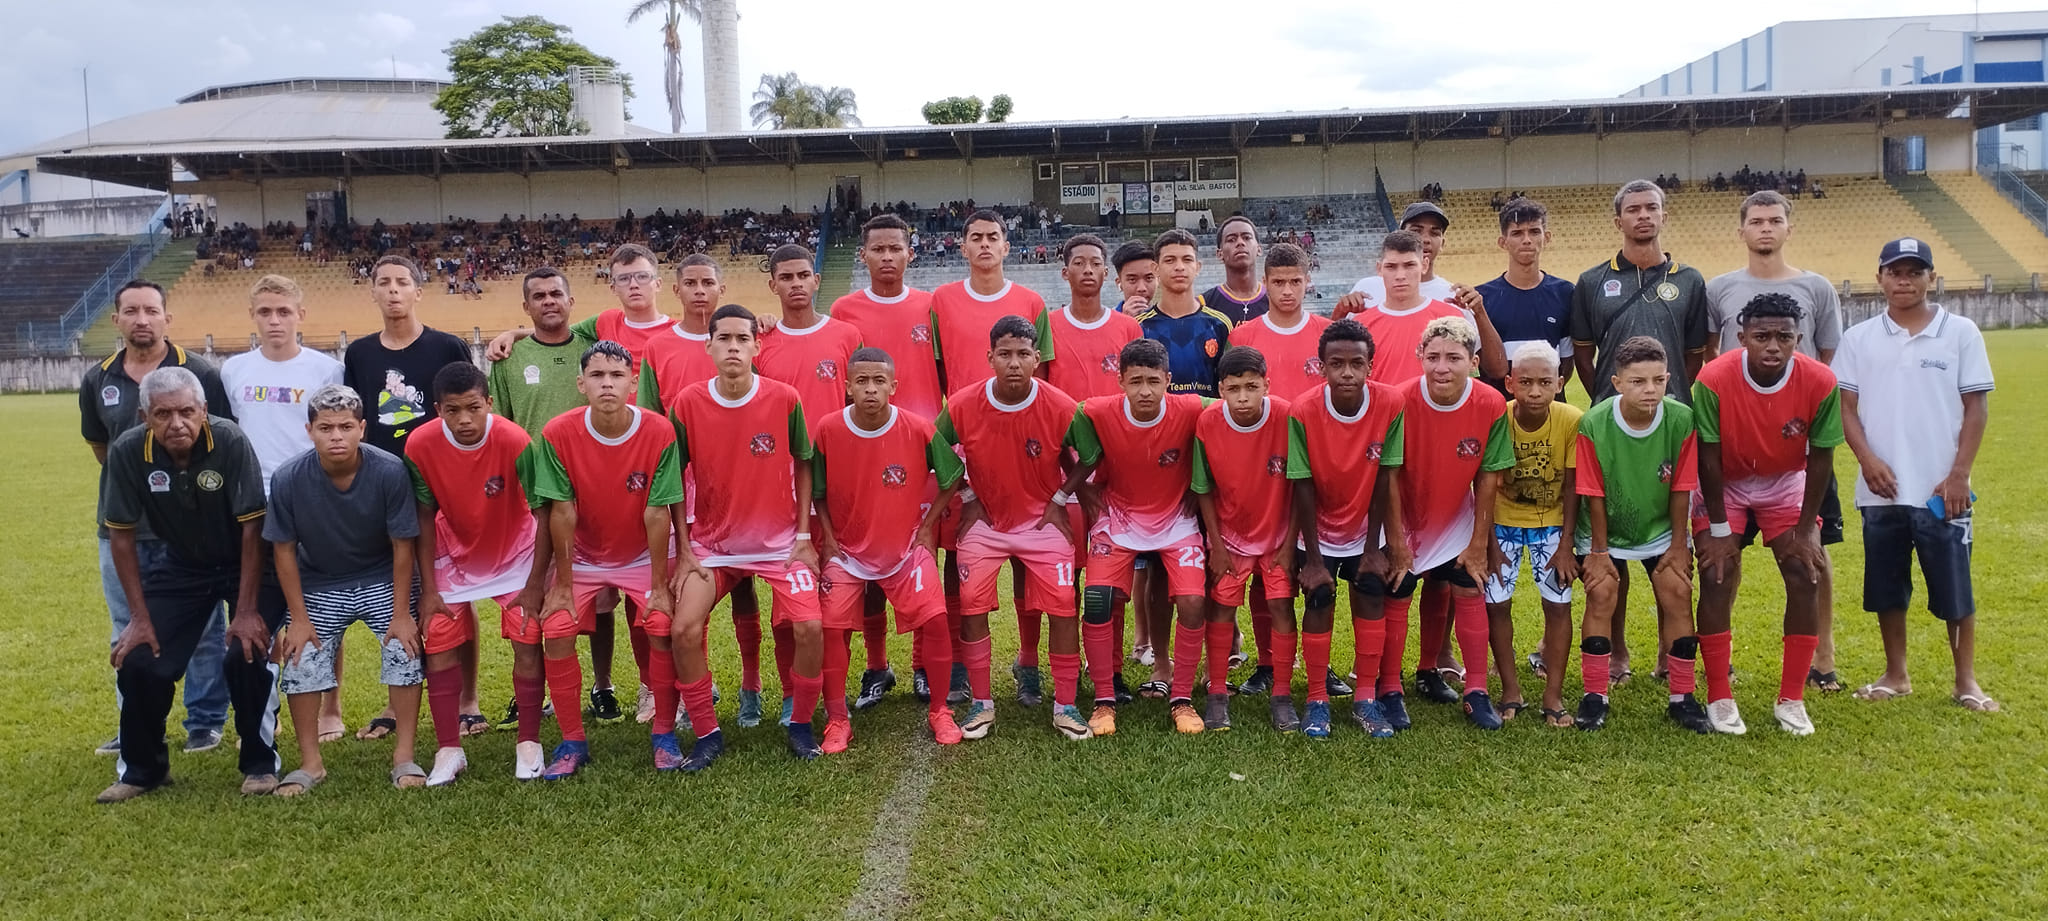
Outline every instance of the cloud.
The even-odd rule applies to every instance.
[[[210,63],[217,70],[228,74],[232,74],[248,66],[253,60],[253,55],[246,47],[224,36],[216,36],[215,43],[218,53]]]
[[[380,44],[388,42],[403,42],[411,38],[417,31],[417,26],[412,20],[403,16],[385,11],[378,11],[357,17],[363,29],[362,38]]]

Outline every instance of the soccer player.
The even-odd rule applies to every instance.
[[[952,641],[942,596],[930,591],[939,585],[936,552],[939,522],[965,471],[957,455],[938,437],[931,422],[890,403],[897,384],[893,359],[879,348],[856,350],[847,368],[851,405],[816,422],[812,484],[817,520],[817,544],[824,566],[820,588],[825,627],[823,683],[827,689],[843,689],[849,669],[849,632],[865,628],[862,612],[873,585],[896,607],[898,632],[912,633],[919,662],[950,674]],[[827,719],[821,750],[827,754],[845,751],[853,735],[844,695],[828,692],[823,696]],[[963,738],[944,697],[928,697],[928,724],[938,744],[956,744]]]
[[[536,544],[537,516],[523,486],[522,469],[532,438],[512,422],[496,423],[485,374],[470,362],[455,362],[437,372],[433,382],[437,417],[408,436],[406,462],[418,504],[420,601],[427,695],[438,747],[427,786],[447,785],[468,767],[459,724],[460,695],[464,685],[457,654],[466,648],[473,657],[479,636],[473,602],[488,597],[500,607],[500,634],[513,642],[514,711],[519,734],[515,747],[515,778],[535,780],[544,768],[538,733],[543,708],[542,599],[549,563],[547,544]],[[573,624],[563,617],[559,631],[573,654]],[[564,687],[565,701],[574,706],[573,688]]]
[[[1118,308],[1119,312],[1134,316],[1149,307],[1157,292],[1158,276],[1157,253],[1150,245],[1138,240],[1128,240],[1117,248],[1111,258],[1115,281],[1123,300]]]
[[[579,387],[589,405],[551,420],[536,443],[526,490],[530,501],[549,501],[548,525],[554,576],[541,607],[545,665],[563,739],[539,776],[553,781],[574,775],[591,757],[580,714],[573,705],[581,695],[581,673],[571,641],[558,645],[546,640],[571,638],[571,630],[589,632],[596,627],[599,594],[608,588],[625,597],[631,620],[648,638],[649,660],[646,682],[657,708],[650,727],[655,768],[672,771],[683,760],[672,731],[678,691],[669,676],[668,620],[675,609],[669,577],[673,528],[681,525],[683,494],[674,430],[660,416],[632,404],[637,387],[633,355],[616,342],[601,339],[581,356]]]
[[[1777,192],[1764,189],[1746,198],[1739,211],[1739,233],[1748,252],[1748,265],[1707,281],[1709,341],[1708,356],[1740,349],[1738,315],[1758,293],[1779,293],[1791,297],[1800,307],[1798,352],[1830,365],[1841,340],[1843,325],[1837,292],[1823,276],[1788,265],[1784,252],[1792,234],[1791,203]],[[1825,558],[1820,576],[1816,651],[1805,681],[1826,693],[1844,689],[1836,668],[1833,638],[1833,562]],[[1822,496],[1820,537],[1823,548],[1844,541],[1845,525],[1833,468]],[[1744,531],[1745,541],[1755,540],[1755,529]]]
[[[1244,693],[1270,692],[1269,715],[1276,730],[1287,732],[1301,728],[1292,700],[1292,679],[1297,645],[1292,578],[1293,548],[1287,541],[1291,489],[1286,478],[1291,403],[1268,395],[1267,363],[1257,349],[1239,344],[1226,351],[1219,362],[1221,400],[1207,407],[1197,420],[1190,487],[1196,496],[1208,543],[1209,601],[1219,616],[1234,623],[1236,609],[1247,602],[1247,583],[1260,590],[1252,601],[1260,664]],[[1276,311],[1282,302],[1278,286],[1267,286]],[[1272,257],[1288,244],[1277,244],[1266,258]]]
[[[1665,663],[1669,681],[1668,715],[1683,728],[1702,733],[1712,732],[1705,710],[1693,697],[1698,640],[1693,634],[1692,561],[1685,539],[1691,492],[1697,488],[1697,443],[1692,409],[1668,395],[1669,366],[1663,345],[1650,336],[1638,336],[1625,341],[1610,355],[1615,372],[1607,387],[1617,392],[1584,413],[1579,426],[1575,487],[1582,503],[1575,545],[1588,597],[1582,626],[1581,669],[1585,692],[1578,707],[1576,726],[1588,731],[1604,727],[1609,711],[1611,622],[1622,591],[1617,562],[1639,561],[1650,578],[1660,617],[1660,641],[1669,640]]]
[[[647,341],[666,331],[674,322],[659,307],[660,278],[658,257],[644,245],[627,243],[612,251],[610,263],[610,284],[620,306],[604,310],[575,324],[572,329],[577,336],[593,342],[602,340],[618,342],[637,358],[643,357]],[[487,345],[485,357],[494,362],[502,360],[509,354],[513,343],[532,334],[532,329],[513,329],[500,334]]]
[[[1416,235],[1422,264],[1415,283],[1422,297],[1451,304],[1465,311],[1468,319],[1475,319],[1481,308],[1480,296],[1475,290],[1437,276],[1434,271],[1436,258],[1440,254],[1449,224],[1448,214],[1434,202],[1424,200],[1411,203],[1403,211],[1397,229]],[[1391,296],[1383,272],[1359,280],[1333,307],[1332,319],[1342,319],[1385,304]],[[1381,351],[1389,347],[1382,342]]]
[[[1050,314],[1048,325],[1057,358],[1044,363],[1046,380],[1076,400],[1121,394],[1117,358],[1126,344],[1144,335],[1137,321],[1127,314],[1109,308],[1100,298],[1108,272],[1106,244],[1096,235],[1083,233],[1069,238],[1061,244],[1061,276],[1069,286],[1071,302]]]
[[[1738,316],[1742,351],[1726,353],[1707,363],[1695,383],[1693,405],[1699,440],[1700,499],[1693,522],[1702,578],[1698,610],[1700,651],[1708,686],[1707,716],[1717,732],[1740,734],[1746,731],[1730,687],[1732,611],[1741,577],[1741,551],[1730,518],[1756,526],[1776,558],[1786,589],[1781,682],[1773,712],[1782,728],[1798,736],[1814,731],[1803,704],[1803,692],[1815,650],[1819,576],[1823,563],[1818,521],[1834,448],[1844,441],[1835,376],[1825,364],[1797,352],[1801,306],[1787,294],[1769,292],[1756,295]]]
[[[1512,397],[1510,359],[1525,343],[1541,341],[1568,358],[1572,354],[1569,326],[1573,284],[1542,270],[1541,257],[1550,240],[1545,206],[1521,197],[1507,202],[1499,211],[1500,234],[1496,242],[1509,259],[1503,274],[1476,287],[1482,299],[1479,312],[1498,334],[1491,344],[1482,335],[1482,350],[1497,342],[1499,354],[1482,353],[1480,365],[1482,379]],[[1569,380],[1571,365],[1556,369],[1563,381]]]
[[[1376,348],[1372,371],[1374,381],[1398,387],[1424,375],[1419,356],[1423,332],[1435,319],[1463,316],[1455,306],[1426,296],[1417,284],[1427,265],[1421,239],[1409,231],[1396,231],[1385,235],[1378,269],[1387,294],[1384,300],[1359,312],[1357,319],[1372,335]]]
[[[1969,479],[1988,421],[1988,397],[1995,380],[1976,324],[1927,300],[1936,276],[1927,244],[1907,237],[1888,244],[1881,252],[1878,279],[1886,292],[1887,312],[1848,329],[1834,365],[1841,391],[1845,436],[1860,465],[1855,501],[1863,515],[1866,554],[1864,608],[1877,615],[1886,657],[1885,674],[1855,692],[1861,700],[1888,700],[1912,693],[1906,666],[1906,611],[1911,599],[1910,561],[1917,554],[1928,592],[1930,613],[1945,622],[1955,667],[1952,700],[1972,712],[1997,711],[2001,706],[1978,685],[1974,669],[1975,608],[1970,569],[1974,497]]]
[[[998,608],[996,580],[1006,559],[1023,563],[1026,589],[1012,601],[1020,616],[1055,615],[1052,647],[1056,688],[1069,667],[1078,674],[1078,631],[1071,627],[1075,600],[1072,535],[1065,506],[1073,499],[1061,471],[1063,446],[1078,403],[1034,376],[1039,363],[1042,328],[1017,315],[1000,318],[987,333],[987,358],[993,377],[953,393],[935,426],[942,437],[961,450],[973,496],[965,498],[959,522],[958,555],[962,587],[960,639],[964,648],[971,704],[960,726],[964,739],[981,739],[994,729],[995,712],[990,679],[991,659],[988,614]],[[1086,738],[1088,727],[1076,719],[1063,719],[1056,707],[1054,724],[1070,738]]]
[[[844,408],[848,398],[845,371],[853,352],[862,347],[861,333],[850,324],[817,312],[814,301],[819,281],[812,252],[799,245],[789,244],[778,247],[770,256],[769,290],[780,300],[780,322],[761,335],[757,368],[760,374],[793,387],[804,404],[806,419],[820,420]]]
[[[1192,288],[1200,267],[1196,240],[1190,232],[1176,228],[1161,233],[1152,244],[1158,255],[1159,288],[1157,300],[1136,317],[1146,337],[1160,342],[1167,349],[1172,392],[1214,398],[1217,394],[1215,365],[1223,349],[1228,346],[1232,324],[1228,316],[1206,306]]]
[[[175,686],[222,604],[233,605],[221,680],[229,688],[239,737],[243,794],[267,794],[277,786],[278,757],[274,747],[274,677],[267,652],[278,622],[266,619],[258,602],[263,497],[261,465],[237,426],[227,419],[207,415],[203,383],[188,369],[166,365],[144,375],[137,387],[144,422],[121,435],[107,451],[102,502],[115,569],[131,614],[112,648],[110,661],[117,674],[122,746],[115,783],[98,795],[98,803],[121,802],[152,791],[171,781],[163,729],[175,695]],[[146,519],[157,536],[150,553],[139,552],[135,531]]]
[[[420,631],[414,617],[415,548],[419,527],[410,479],[402,459],[367,443],[363,402],[354,388],[333,384],[317,391],[306,401],[313,450],[290,460],[273,475],[263,536],[275,546],[275,564],[290,618],[277,650],[281,688],[287,698],[301,757],[301,767],[282,779],[274,793],[285,796],[304,795],[326,778],[317,732],[321,694],[338,684],[337,653],[348,626],[360,620],[375,633],[380,649],[380,679],[389,689],[393,745],[391,781],[398,788],[422,786],[427,775],[413,760],[422,675]]]
[[[1233,624],[1205,601],[1206,560],[1198,520],[1185,505],[1192,477],[1195,429],[1205,401],[1192,394],[1173,394],[1167,349],[1150,337],[1126,344],[1119,357],[1122,395],[1093,397],[1080,404],[1067,435],[1077,451],[1079,464],[1067,484],[1080,487],[1089,509],[1089,581],[1084,597],[1091,623],[1106,625],[1115,594],[1131,595],[1134,565],[1140,553],[1157,554],[1161,566],[1152,578],[1164,580],[1174,616],[1169,713],[1177,731],[1185,733],[1230,729],[1228,673]],[[1107,734],[1115,732],[1113,667],[1120,658],[1101,629],[1092,629],[1095,644],[1089,655],[1097,698],[1086,732]],[[1071,707],[1076,675],[1062,673],[1055,658],[1055,725],[1073,737],[1085,737],[1062,722],[1063,715],[1078,724],[1078,710]],[[1198,714],[1192,700],[1197,665],[1206,648],[1209,663],[1205,709]],[[1168,632],[1168,608],[1155,613],[1154,637]],[[1092,472],[1096,483],[1079,485]]]
[[[1232,344],[1254,347],[1264,359],[1267,393],[1289,401],[1324,382],[1317,353],[1321,333],[1332,321],[1303,310],[1305,293],[1310,282],[1308,255],[1294,244],[1279,243],[1266,250],[1261,299],[1271,307],[1231,331]]]
[[[1537,585],[1545,624],[1541,649],[1531,662],[1546,683],[1540,709],[1548,726],[1566,728],[1573,725],[1572,715],[1563,708],[1562,679],[1571,636],[1571,587],[1578,574],[1576,556],[1563,548],[1563,535],[1575,533],[1579,506],[1575,493],[1577,431],[1583,411],[1560,399],[1564,366],[1556,348],[1543,341],[1522,342],[1511,357],[1510,391],[1513,397],[1507,417],[1515,465],[1505,472],[1495,500],[1493,573],[1484,583],[1492,651],[1501,668],[1504,718],[1514,715],[1510,705],[1524,700],[1514,662],[1512,606],[1523,556],[1529,559],[1531,580]]]
[[[1266,288],[1261,284],[1258,272],[1261,249],[1256,225],[1246,216],[1239,214],[1226,218],[1218,229],[1216,254],[1225,271],[1224,281],[1201,295],[1203,303],[1227,316],[1235,326],[1241,326],[1265,313],[1269,308]]]
[[[713,692],[704,643],[706,621],[716,602],[746,576],[760,576],[773,590],[772,627],[786,626],[792,639],[790,674],[785,686],[791,700],[786,739],[792,754],[807,761],[821,754],[811,724],[822,689],[823,629],[817,587],[819,564],[810,529],[813,449],[800,398],[792,387],[754,373],[759,346],[755,316],[743,307],[725,304],[712,315],[710,349],[719,366],[719,377],[685,391],[671,411],[680,459],[693,476],[697,491],[693,520],[678,523],[682,541],[673,587],[678,599],[678,616],[663,629],[668,642],[657,645],[657,667],[673,668],[696,739],[691,754],[676,765],[689,773],[706,769],[725,747],[713,708]],[[657,693],[657,725],[673,721],[674,700]],[[662,645],[679,650],[672,663]]]
[[[1299,396],[1290,406],[1287,478],[1292,481],[1292,522],[1287,540],[1299,546],[1294,580],[1306,600],[1300,638],[1309,685],[1302,732],[1320,740],[1330,737],[1330,698],[1337,678],[1328,666],[1335,605],[1335,578],[1348,582],[1355,638],[1355,671],[1360,680],[1353,705],[1354,717],[1373,737],[1387,737],[1406,725],[1394,722],[1381,706],[1384,699],[1406,722],[1398,688],[1377,688],[1374,680],[1389,649],[1397,662],[1405,645],[1406,623],[1388,625],[1384,600],[1389,586],[1410,570],[1412,559],[1402,522],[1397,472],[1403,461],[1403,400],[1396,388],[1369,379],[1375,354],[1374,339],[1361,323],[1349,319],[1334,322],[1320,334],[1319,355],[1327,382]],[[1276,681],[1275,692],[1287,693]]]
[[[1424,376],[1404,386],[1404,463],[1399,483],[1405,535],[1415,565],[1386,596],[1387,618],[1396,623],[1407,621],[1409,601],[1421,581],[1446,585],[1450,611],[1424,593],[1416,674],[1417,691],[1432,700],[1449,690],[1436,666],[1452,623],[1467,673],[1462,705],[1469,720],[1482,730],[1500,729],[1502,721],[1487,692],[1488,617],[1479,584],[1490,571],[1489,554],[1493,549],[1493,514],[1500,472],[1515,465],[1503,398],[1473,378],[1479,344],[1477,331],[1461,316],[1434,319],[1423,331],[1419,348]],[[1398,686],[1401,649],[1388,649],[1380,662],[1379,687]]]
[[[1132,659],[1153,669],[1153,680],[1146,682],[1147,696],[1163,698],[1170,685],[1169,663],[1154,656],[1151,629],[1151,611],[1164,611],[1168,604],[1163,581],[1155,587],[1149,577],[1150,559],[1141,555],[1134,577],[1132,606],[1136,612]],[[1117,248],[1111,258],[1116,284],[1123,299],[1116,311],[1134,318],[1149,308],[1157,292],[1158,271],[1157,254],[1148,244],[1137,240],[1128,240]]]

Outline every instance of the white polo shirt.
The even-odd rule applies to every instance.
[[[1891,468],[1897,483],[1896,499],[1886,499],[1873,493],[1859,470],[1855,502],[1858,507],[1887,505],[1924,506],[1953,466],[1963,422],[1962,394],[1993,390],[1993,376],[1981,333],[1972,321],[1933,304],[1936,316],[1920,333],[1911,335],[1884,313],[1845,330],[1832,366],[1842,390],[1858,394],[1857,413],[1871,450]]]

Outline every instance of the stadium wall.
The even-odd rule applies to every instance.
[[[144,195],[68,200],[38,200],[27,203],[0,206],[0,232],[12,236],[16,227],[38,237],[54,237],[101,234],[118,235],[135,235],[145,232],[152,215],[164,202],[163,194],[144,191]]]

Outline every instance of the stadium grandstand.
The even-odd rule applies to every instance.
[[[968,207],[998,207],[1014,229],[1008,275],[1058,305],[1067,298],[1055,256],[1061,238],[1086,229],[1117,243],[1179,225],[1196,232],[1207,252],[1220,219],[1242,212],[1258,222],[1264,239],[1310,241],[1323,310],[1376,262],[1378,241],[1402,206],[1430,190],[1454,220],[1437,274],[1473,284],[1499,274],[1495,205],[1517,191],[1550,206],[1553,242],[1544,265],[1566,277],[1615,253],[1612,194],[1627,179],[1668,177],[1670,219],[1664,241],[1677,258],[1712,274],[1743,264],[1734,215],[1749,175],[1796,192],[1797,261],[1856,294],[1872,289],[1870,256],[1883,240],[1911,233],[1934,245],[1947,291],[2035,292],[2048,264],[2044,216],[1977,162],[1979,133],[2048,111],[2048,84],[1924,83],[1889,87],[1161,119],[666,135],[629,127],[619,135],[447,141],[430,108],[434,81],[294,80],[203,89],[167,109],[117,120],[0,161],[19,182],[47,187],[79,178],[155,197],[150,218],[97,239],[26,230],[0,245],[12,286],[0,303],[0,350],[11,356],[105,353],[114,339],[105,317],[112,285],[137,274],[168,286],[180,343],[227,353],[249,348],[246,290],[261,272],[287,273],[307,288],[307,343],[328,349],[377,325],[361,269],[383,251],[414,254],[432,273],[423,319],[474,341],[522,322],[517,276],[540,263],[564,267],[589,312],[610,301],[597,287],[611,246],[648,242],[669,257],[707,251],[725,265],[729,300],[773,312],[760,255],[780,241],[818,242],[825,300],[866,284],[852,248],[860,219],[887,209],[904,215],[919,232],[919,256],[908,282],[926,288],[964,276],[964,264],[944,250]],[[1221,265],[1208,264],[1199,283],[1220,281]],[[2005,322],[2031,322],[2031,301]]]

